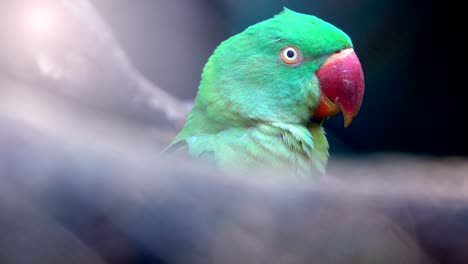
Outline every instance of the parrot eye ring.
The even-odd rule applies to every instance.
[[[280,56],[283,62],[287,64],[294,64],[298,62],[300,58],[300,53],[298,49],[296,47],[292,46],[287,46],[280,51]]]

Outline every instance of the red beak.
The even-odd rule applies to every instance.
[[[321,90],[321,96],[319,104],[314,113],[314,118],[323,118],[331,116],[341,111],[343,112],[344,120],[344,126],[348,127],[359,111],[362,101],[364,93],[364,78],[362,68],[358,58],[353,49],[349,48],[338,52],[330,56],[316,72],[319,82]]]

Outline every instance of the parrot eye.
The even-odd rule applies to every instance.
[[[280,56],[283,62],[287,64],[294,64],[298,62],[300,57],[300,55],[299,51],[296,47],[292,46],[287,46],[280,51]]]

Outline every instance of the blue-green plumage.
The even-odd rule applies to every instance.
[[[175,138],[169,149],[174,152],[184,151],[191,155],[214,163],[223,170],[249,170],[253,168],[270,168],[289,169],[298,174],[307,175],[323,172],[328,158],[328,145],[321,122],[311,122],[312,118],[321,101],[322,95],[319,81],[315,73],[324,62],[336,51],[353,48],[348,36],[336,27],[318,18],[286,9],[272,18],[249,27],[243,32],[230,38],[219,45],[205,66],[195,103],[184,127]],[[287,47],[298,54],[281,53]],[[297,61],[291,61],[285,56],[296,55]]]

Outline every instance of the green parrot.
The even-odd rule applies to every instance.
[[[361,65],[354,51],[350,38],[340,29],[314,16],[303,14],[285,8],[282,12],[269,19],[250,26],[244,31],[222,42],[215,50],[205,65],[194,105],[183,128],[165,151],[176,153],[184,153],[213,163],[223,171],[247,172],[255,168],[282,169],[290,170],[299,175],[319,175],[324,173],[329,154],[329,147],[322,124],[324,119],[341,111],[344,117],[344,126],[348,126],[359,111],[364,93],[364,78]]]

